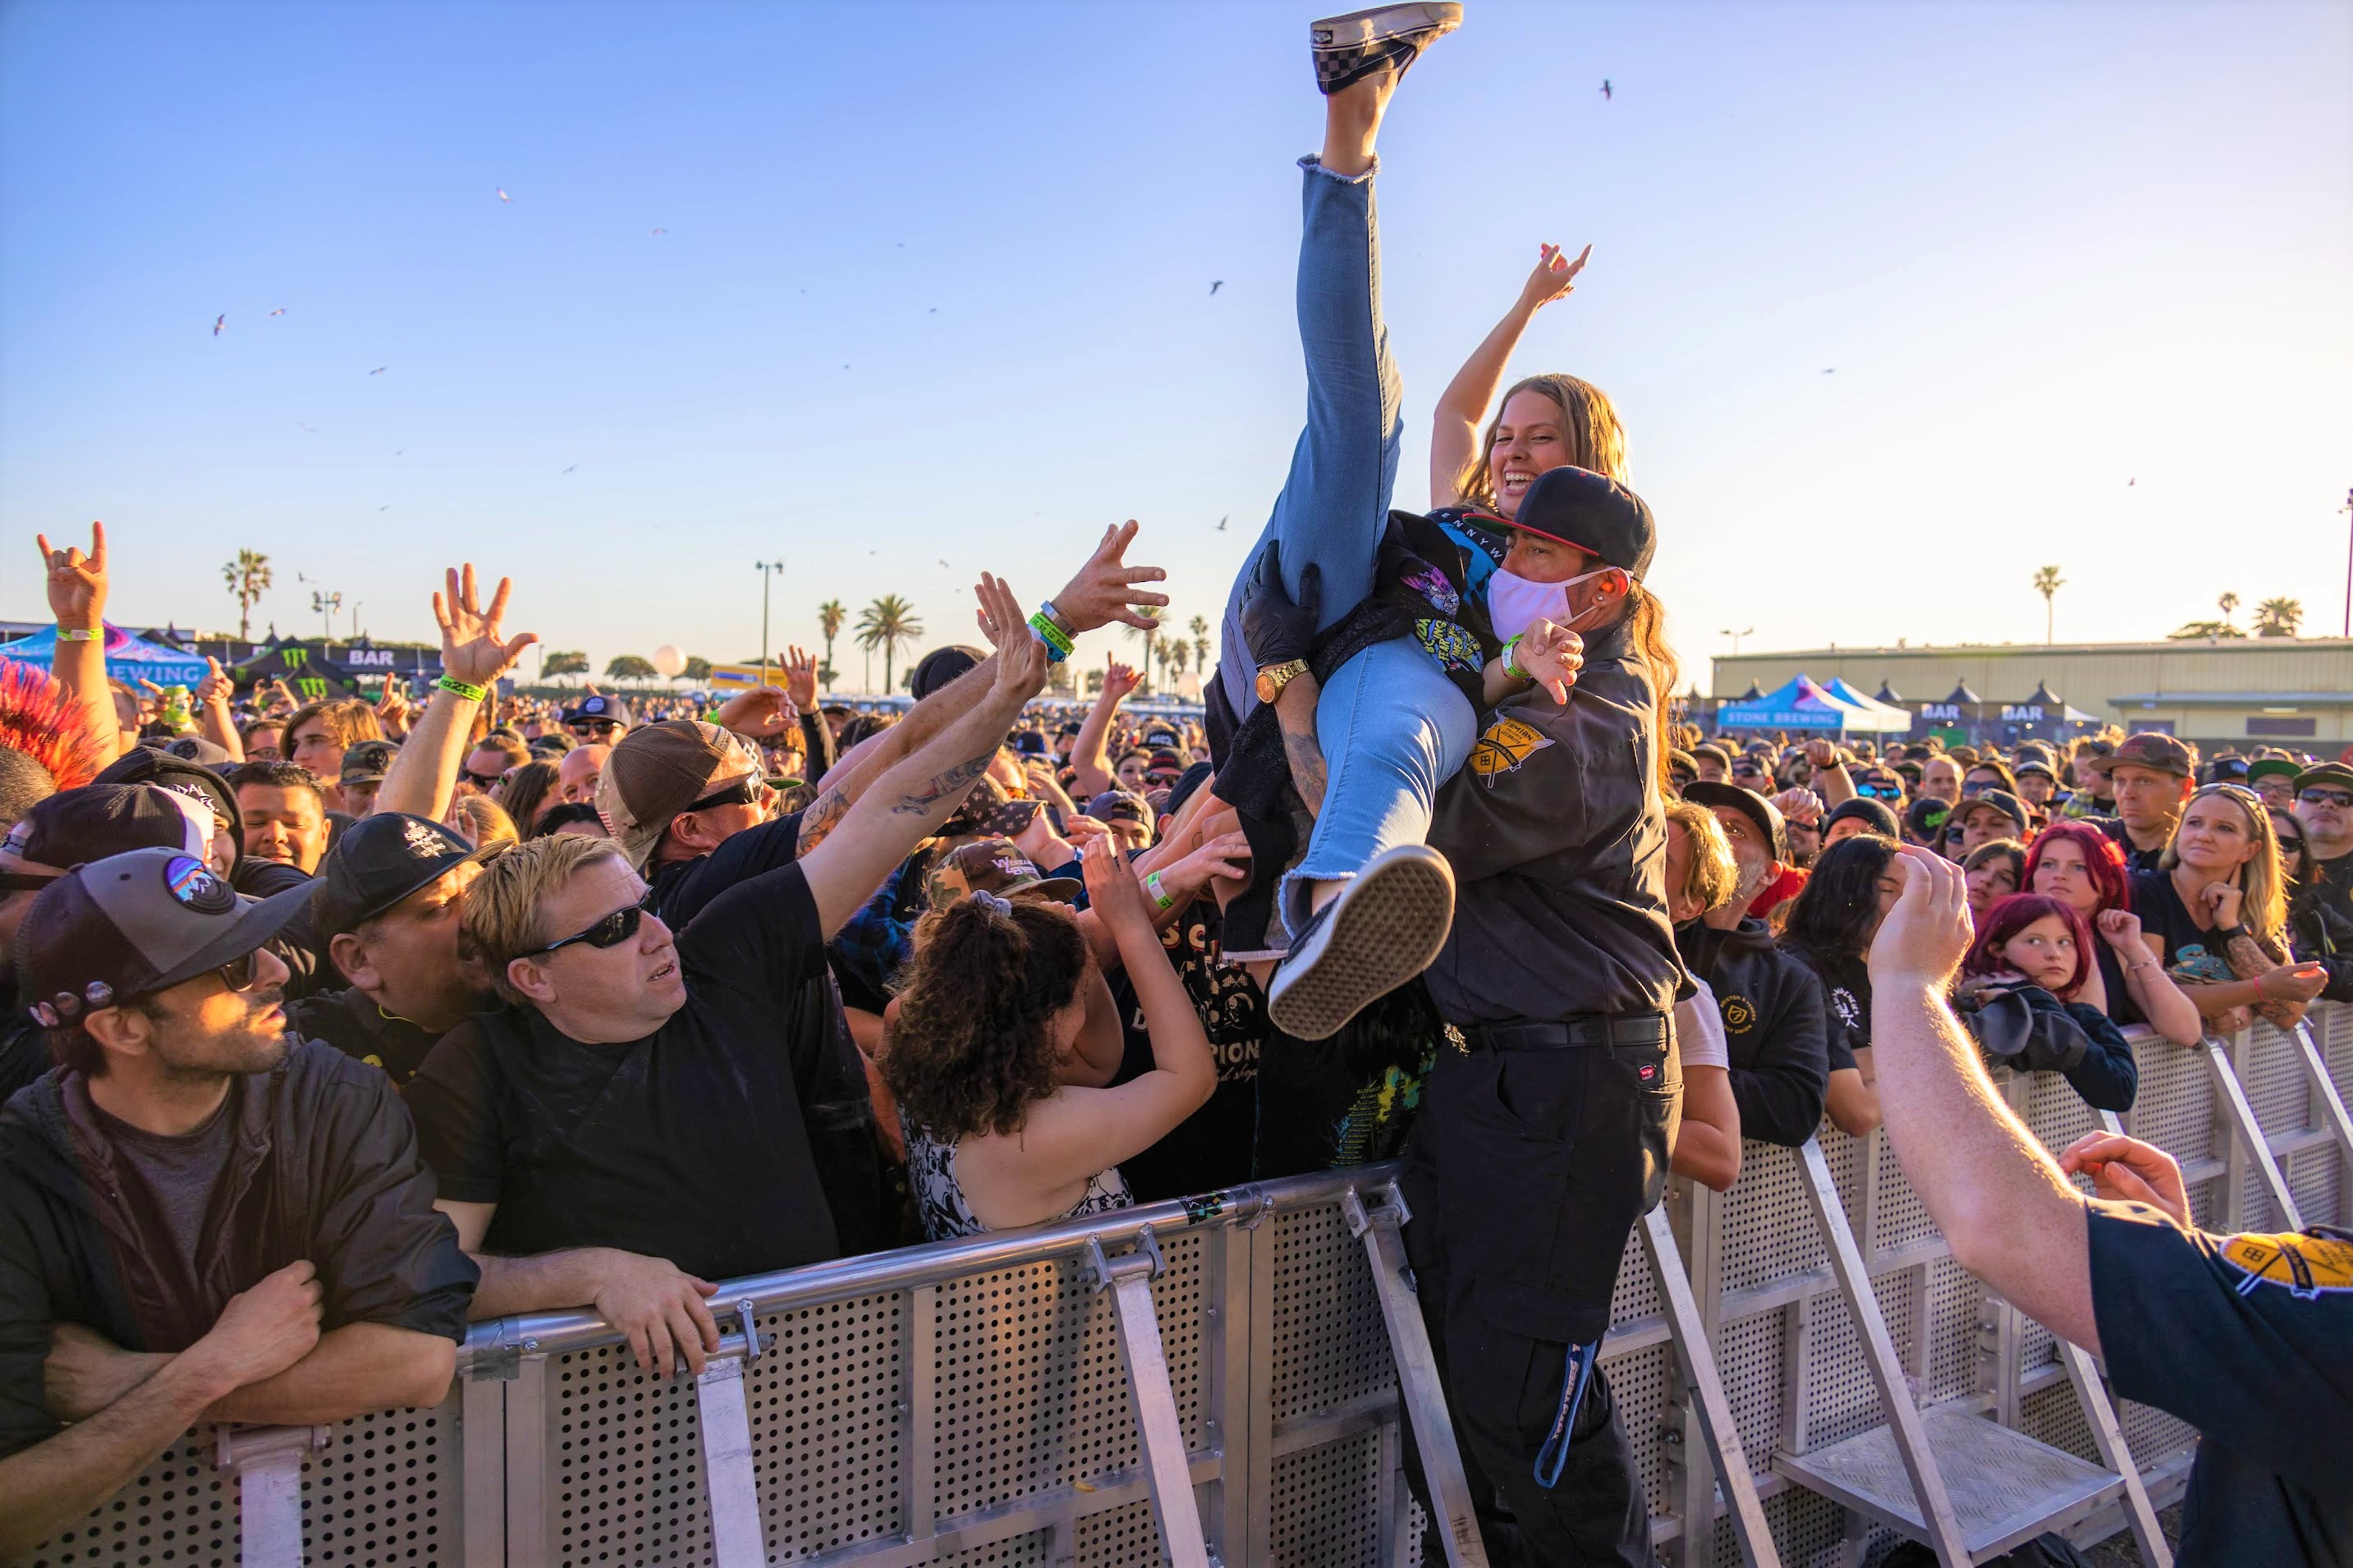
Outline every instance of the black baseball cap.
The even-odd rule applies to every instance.
[[[198,735],[190,734],[177,737],[162,743],[159,748],[173,756],[206,766],[216,767],[234,762],[227,751],[214,742]]]
[[[207,806],[184,795],[143,784],[92,784],[52,795],[32,806],[0,843],[0,870],[23,871],[26,865],[66,870],[137,848],[160,847],[203,858],[210,845],[215,826]]]
[[[2308,786],[2322,785],[2343,788],[2353,788],[2353,768],[2340,762],[2325,762],[2297,773],[2294,781],[2294,787],[2299,791]]]
[[[455,868],[477,858],[478,851],[450,829],[428,819],[402,813],[375,813],[359,820],[342,833],[322,864],[311,892],[313,923],[322,941],[347,932],[380,915]]]
[[[1894,811],[1883,801],[1866,796],[1854,796],[1831,809],[1822,819],[1821,829],[1826,840],[1831,827],[1840,820],[1852,818],[1862,821],[1869,831],[1894,839],[1901,839],[1900,825]]]
[[[1630,489],[1600,474],[1571,465],[1546,470],[1530,487],[1510,525],[1565,543],[1596,557],[1601,564],[1623,569],[1638,582],[1643,578],[1656,551],[1656,529],[1650,509]]]
[[[1749,818],[1769,843],[1774,862],[1787,864],[1788,854],[1786,825],[1781,813],[1766,798],[1746,788],[1717,781],[1695,781],[1683,787],[1682,798],[1687,802],[1711,808],[1719,805],[1730,806]]]
[[[957,644],[926,653],[910,674],[910,692],[919,701],[944,688],[982,661],[982,655],[975,649]]]
[[[2028,809],[2017,796],[2009,792],[1997,788],[1988,788],[1972,796],[1967,796],[1954,810],[1954,815],[1965,826],[1969,814],[1980,807],[1990,805],[1998,808],[2017,824],[2021,831],[2018,837],[2024,837],[2031,828],[2031,818]]]
[[[212,769],[153,748],[134,747],[98,774],[93,782],[108,784],[145,784],[170,790],[206,804],[218,820],[234,825],[241,819],[236,798],[223,775]]]
[[[81,866],[40,892],[18,930],[16,947],[20,994],[46,1027],[72,1023],[85,1010],[108,1007],[163,991],[237,960],[265,944],[300,913],[311,893],[308,882],[261,900],[239,896],[199,858],[165,847],[135,849]]]
[[[1153,820],[1148,803],[1128,791],[1115,789],[1103,792],[1091,798],[1085,807],[1083,815],[1100,821],[1125,820],[1147,826],[1152,826]]]
[[[563,710],[560,721],[566,725],[591,721],[609,721],[617,723],[627,721],[618,700],[603,694],[590,694],[583,697],[574,707]]]
[[[2245,757],[2235,754],[2215,756],[2207,763],[2203,783],[2209,785],[2226,783],[2245,784],[2249,779],[2251,764]]]

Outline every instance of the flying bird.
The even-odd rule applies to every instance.
[[[315,428],[298,419],[296,422],[299,427],[306,433],[316,434]]]
[[[659,236],[664,235],[669,231],[664,227],[656,226],[649,231],[649,236]]]
[[[279,317],[287,313],[286,308],[280,308],[269,312],[269,317],[273,318]]]
[[[1827,367],[1820,372],[1824,375],[1835,374],[1835,367]]]
[[[1223,280],[1213,280],[1208,293],[1213,297],[1221,289]]]
[[[578,465],[575,464],[562,470],[564,474],[568,475],[575,471]]]
[[[1600,89],[1607,102],[1614,98],[1610,79],[1605,79]]]
[[[217,316],[212,330],[212,334],[216,337],[221,334],[225,325],[226,317],[224,313]]]
[[[375,375],[384,374],[388,367],[386,366],[379,366],[371,371],[368,374]]]
[[[2133,488],[2137,486],[2137,478],[2128,479],[2127,484],[2128,488]]]
[[[944,559],[940,559],[937,563],[943,568],[945,569],[949,568],[949,563]]]
[[[1226,531],[1230,513],[1226,516],[1221,518],[1217,526],[1216,531]]]
[[[396,449],[393,455],[397,456],[405,455],[405,448],[403,449]]]
[[[501,202],[511,204],[512,198],[501,188],[497,188],[496,194]]]
[[[379,507],[379,512],[388,511],[389,508],[388,504]]]
[[[936,314],[938,307],[931,307],[927,313]]]

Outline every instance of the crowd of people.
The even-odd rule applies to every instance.
[[[2231,1277],[2235,1247],[2196,1233],[2161,1155],[2127,1139],[2094,1139],[2065,1156],[2111,1200],[2086,1205],[2021,1132],[1970,1166],[1954,1119],[2002,1142],[1986,1066],[2061,1074],[2094,1108],[2133,1105],[2135,1024],[2178,1044],[2353,994],[2353,767],[2273,752],[2207,756],[2163,733],[1995,745],[1704,736],[1671,707],[1678,669],[1647,574],[1659,538],[1607,395],[1567,374],[1501,382],[1521,332],[1585,265],[1551,248],[1436,405],[1429,512],[1391,510],[1403,417],[1378,300],[1375,141],[1391,93],[1460,7],[1410,4],[1315,24],[1326,142],[1303,165],[1299,310],[1311,405],[1291,470],[1233,589],[1219,666],[1199,720],[1128,714],[1136,673],[1113,660],[1082,711],[1039,700],[1080,637],[1166,605],[1119,526],[1034,613],[994,575],[976,585],[980,643],[923,658],[902,715],[828,702],[810,658],[716,705],[583,690],[564,701],[502,695],[533,635],[505,630],[511,586],[453,569],[433,599],[443,671],[429,691],[311,700],[216,669],[184,707],[106,677],[107,541],[38,545],[58,639],[53,672],[0,668],[0,1552],[35,1544],[97,1504],[195,1419],[315,1423],[441,1398],[470,1319],[586,1307],[625,1335],[647,1374],[699,1372],[720,1339],[709,1301],[723,1279],[1402,1154],[1411,1260],[1493,1562],[1649,1561],[1648,1510],[1599,1354],[1625,1236],[1672,1173],[1728,1190],[1748,1139],[1786,1145],[1883,1126],[1965,1262],[2079,1343],[2179,1343],[2192,1331],[2114,1300],[2120,1280],[2204,1303],[2189,1354],[2258,1331],[2303,1345],[2344,1327]],[[2226,1433],[2203,1506],[2263,1538],[2352,1542],[2344,1483],[2176,1388],[2156,1349],[2110,1354],[2121,1387]],[[2270,1477],[2275,1510],[2216,1500],[2225,1475]],[[2051,1223],[2025,1240],[1987,1206],[1996,1187]],[[2229,1285],[2261,1325],[2200,1292]]]

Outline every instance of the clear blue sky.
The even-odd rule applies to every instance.
[[[814,640],[816,603],[906,594],[938,641],[970,638],[968,582],[985,565],[1042,597],[1108,521],[1136,515],[1184,618],[1215,612],[1282,475],[1303,395],[1291,304],[1298,155],[1321,138],[1300,6],[19,4],[0,16],[0,617],[42,615],[29,536],[107,520],[117,545],[118,620],[234,625],[218,567],[239,545],[266,550],[280,574],[259,619],[316,628],[298,573],[342,591],[377,637],[427,637],[438,566],[465,557],[519,577],[515,623],[604,659],[668,641],[723,660],[757,648],[761,557],[783,557],[775,640]],[[1387,305],[1409,398],[1400,505],[1424,504],[1430,402],[1516,289],[1541,239],[1597,246],[1584,285],[1541,318],[1513,366],[1581,373],[1619,399],[1664,542],[1654,576],[1694,665],[1753,625],[1747,647],[2042,637],[2034,568],[2062,565],[2061,638],[2150,637],[2210,611],[2216,592],[2301,597],[2313,631],[2339,622],[2353,438],[2353,6],[2319,5],[1518,5],[1472,0],[1468,24],[1415,69],[1383,138]]]

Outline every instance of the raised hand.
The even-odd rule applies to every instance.
[[[2232,883],[2218,880],[2208,883],[2199,895],[2212,926],[2225,930],[2238,926],[2242,907],[2243,896],[2242,890]]]
[[[985,572],[975,591],[979,603],[978,623],[997,649],[996,692],[1009,699],[1018,696],[1017,709],[1043,689],[1049,665],[1044,643],[1028,625],[1018,599],[1005,582]]]
[[[1809,787],[1798,786],[1782,791],[1771,797],[1772,803],[1787,819],[1810,826],[1817,824],[1823,808],[1822,800]]]
[[[785,663],[786,689],[796,709],[802,713],[815,711],[818,704],[818,661],[799,647],[792,646]]]
[[[1135,537],[1139,525],[1133,519],[1121,525],[1107,529],[1094,553],[1051,601],[1076,635],[1115,622],[1148,629],[1158,624],[1138,606],[1165,607],[1171,602],[1166,595],[1138,588],[1133,585],[1165,580],[1166,573],[1158,567],[1129,567],[1124,564],[1124,554]]]
[[[771,686],[751,688],[732,697],[716,710],[712,721],[729,731],[754,740],[765,740],[790,731],[797,721],[797,711],[786,691]]]
[[[1532,310],[1573,292],[1574,280],[1587,264],[1593,247],[1588,243],[1572,262],[1558,247],[1547,243],[1540,245],[1540,260],[1523,286],[1520,301]]]
[[[1544,689],[1556,703],[1565,704],[1581,669],[1583,641],[1579,635],[1540,616],[1526,628],[1513,649],[1512,661]]]
[[[41,554],[50,610],[58,626],[72,630],[100,630],[109,591],[106,537],[102,521],[93,521],[90,550],[87,554],[78,546],[70,543],[63,550],[53,549],[45,535],[37,534],[37,543]]]
[[[1080,847],[1082,874],[1089,896],[1089,907],[1113,934],[1142,932],[1156,944],[1158,936],[1152,934],[1151,916],[1140,883],[1116,839],[1107,835],[1090,837]]]
[[[388,735],[397,737],[404,733],[410,705],[400,682],[394,675],[386,674],[383,690],[375,708],[381,725]]]
[[[1905,846],[1889,863],[1904,884],[1894,906],[1883,919],[1868,952],[1868,970],[1874,984],[1923,984],[1942,994],[1973,938],[1963,868],[1918,846]]]
[[[1107,663],[1102,694],[1103,698],[1115,701],[1124,700],[1140,686],[1142,676],[1138,669],[1111,658]]]
[[[474,567],[470,563],[447,572],[446,593],[436,592],[431,604],[441,634],[443,673],[469,685],[489,688],[515,667],[523,650],[541,640],[535,633],[522,633],[511,639],[502,638],[501,628],[511,594],[511,579],[501,578],[487,610],[480,606]]]
[[[1826,739],[1816,738],[1807,741],[1804,750],[1808,761],[1815,769],[1826,769],[1841,764],[1839,750],[1835,743]]]

